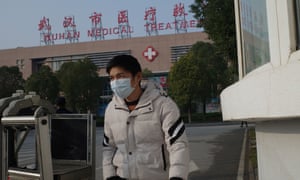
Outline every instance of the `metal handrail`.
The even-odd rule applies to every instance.
[[[11,116],[9,117],[2,117],[1,119],[1,123],[4,125],[34,125],[36,121],[36,118],[33,116]]]
[[[41,177],[40,173],[27,172],[18,170],[14,170],[10,169],[7,171],[12,175],[22,175],[24,177],[35,178],[39,178]]]

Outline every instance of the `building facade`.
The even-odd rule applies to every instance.
[[[46,64],[55,72],[60,68],[63,63],[68,62],[81,60],[87,58],[93,62],[97,66],[99,76],[107,76],[106,69],[106,65],[110,59],[119,54],[129,54],[135,56],[140,63],[143,70],[146,69],[152,72],[150,79],[155,81],[164,88],[167,88],[167,75],[172,65],[182,56],[186,54],[195,43],[199,41],[206,42],[211,42],[206,33],[200,32],[194,32],[192,33],[182,33],[170,35],[163,35],[111,40],[102,40],[86,42],[55,45],[51,45],[35,47],[20,47],[13,49],[0,50],[0,66],[18,66],[20,70],[23,74],[23,78],[26,79],[33,73],[38,71],[41,66]],[[98,114],[103,115],[106,106],[112,94],[109,83],[108,81],[104,86],[104,87],[100,101],[100,105]]]
[[[23,75],[24,79],[27,79],[32,73],[37,72],[40,66],[44,64],[49,65],[54,72],[57,71],[64,62],[76,61],[85,58],[90,59],[98,68],[99,76],[106,76],[105,68],[108,61],[114,56],[120,54],[129,54],[135,56],[139,61],[143,69],[149,69],[153,74],[160,73],[168,73],[172,64],[178,60],[178,58],[187,53],[191,46],[198,41],[210,42],[207,35],[202,32],[195,32],[191,33],[185,33],[169,35],[152,36],[123,39],[93,41],[67,44],[53,45],[33,47],[20,47],[13,49],[0,50],[0,66],[18,66]]]

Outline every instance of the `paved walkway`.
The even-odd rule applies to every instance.
[[[225,127],[217,136],[213,137],[206,137],[202,138],[197,136],[190,139],[191,155],[193,160],[199,167],[199,169],[190,173],[189,180],[233,180],[237,179],[239,167],[240,163],[244,163],[240,161],[241,154],[243,147],[244,135],[245,129],[241,128],[237,126],[226,127],[227,131],[224,131]],[[203,151],[203,149],[207,149],[207,152]],[[212,130],[218,127],[213,127]],[[201,154],[198,152],[202,152]]]

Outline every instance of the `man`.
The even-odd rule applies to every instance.
[[[67,108],[66,110],[65,104],[66,106],[66,101],[64,97],[58,97],[55,102],[55,105],[57,109],[56,112],[56,113],[60,114],[59,113],[63,114],[66,113],[71,113],[71,110],[70,112]]]
[[[183,122],[180,117],[180,113],[178,107],[170,97],[166,96],[166,93],[158,86],[151,82],[141,83],[142,77],[141,67],[137,60],[133,56],[127,55],[120,55],[113,58],[108,64],[106,70],[109,75],[111,88],[114,93],[114,95],[105,112],[103,151],[103,175],[105,180],[129,179],[132,180],[169,180],[186,180],[188,176],[189,160],[189,154],[188,143]]]

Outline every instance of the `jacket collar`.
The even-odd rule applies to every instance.
[[[135,109],[136,110],[142,111],[145,112],[153,111],[153,107],[152,102],[161,95],[162,89],[160,86],[149,80],[145,80],[141,82],[141,86],[144,91],[140,98],[140,99]],[[115,106],[115,108],[119,109],[128,110],[126,103],[125,103],[124,99],[114,95],[112,100]]]

